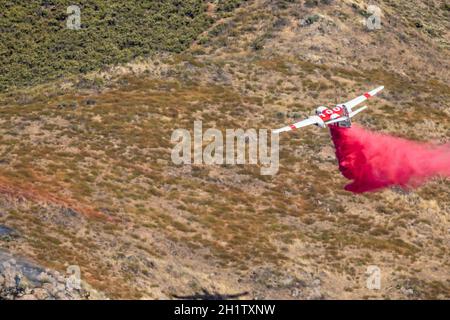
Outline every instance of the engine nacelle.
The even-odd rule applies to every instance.
[[[316,115],[319,115],[329,108],[325,107],[326,106],[319,106],[316,110]]]
[[[314,116],[315,119],[317,123],[316,124],[318,127],[325,128],[326,126],[325,122],[318,116]]]

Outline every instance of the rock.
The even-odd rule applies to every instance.
[[[68,208],[64,208],[61,210],[63,214],[69,217],[75,217],[79,215],[79,213],[71,208],[70,208],[66,207]]]
[[[414,293],[413,289],[410,288],[408,289],[404,287],[401,287],[400,291],[405,295],[409,296],[414,294]]]
[[[291,276],[288,276],[280,280],[280,284],[287,287],[292,285],[295,279]]]
[[[17,231],[9,227],[2,225],[0,225],[0,237],[7,236],[13,236],[18,235]]]
[[[15,229],[2,225],[0,225],[0,241],[11,241],[18,237],[19,235],[19,234]]]
[[[294,288],[291,292],[291,296],[295,298],[298,298],[300,295],[300,290],[296,288]]]
[[[80,289],[74,289],[66,284],[69,275],[52,270],[45,269],[23,258],[16,257],[5,251],[0,250],[0,300],[5,299],[10,300],[21,299],[19,300],[55,299],[74,300],[87,299],[92,296],[88,289],[87,284],[82,283]],[[105,297],[100,293],[95,292],[94,299],[104,299]]]
[[[35,289],[34,291],[34,295],[37,300],[44,300],[48,298],[49,296],[47,291],[43,289]]]
[[[319,279],[315,279],[312,281],[312,285],[316,287],[321,285],[321,280]]]

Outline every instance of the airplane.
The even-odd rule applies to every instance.
[[[340,127],[351,127],[351,120],[354,116],[367,108],[367,105],[353,111],[353,108],[365,101],[371,98],[384,89],[384,85],[379,87],[343,104],[337,104],[333,109],[323,106],[318,107],[315,112],[316,114],[304,120],[279,129],[273,130],[276,134],[297,129],[311,125],[315,125],[322,128],[325,128],[330,125],[336,125]]]

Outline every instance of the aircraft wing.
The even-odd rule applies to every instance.
[[[363,102],[372,97],[384,89],[384,86],[381,86],[371,91],[367,92],[360,96],[343,104],[344,105],[346,106],[350,113],[355,106],[356,106]]]
[[[330,120],[326,122],[324,122],[328,125],[336,123],[343,121],[345,121],[349,120],[349,117],[345,116],[341,117],[336,119]]]
[[[312,116],[312,117],[285,127],[275,130],[273,130],[273,133],[279,133],[288,131],[293,130],[311,125],[319,123],[318,120],[322,120],[320,118],[316,116]]]

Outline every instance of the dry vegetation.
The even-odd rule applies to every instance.
[[[203,128],[274,128],[307,114],[314,105],[349,98],[382,83],[387,91],[371,103],[369,111],[357,120],[366,127],[415,139],[448,142],[450,135],[450,89],[448,73],[449,7],[442,1],[413,1],[424,10],[417,10],[405,2],[385,1],[380,5],[384,13],[382,30],[368,32],[359,21],[366,15],[367,4],[363,1],[258,1],[248,2],[230,14],[224,15],[184,53],[164,54],[103,71],[12,92],[0,96],[0,223],[19,231],[16,239],[0,240],[0,248],[28,257],[46,267],[62,270],[67,263],[81,265],[83,278],[95,288],[114,298],[163,298],[208,290],[223,293],[249,292],[249,298],[450,298],[450,218],[449,181],[437,179],[411,193],[395,189],[358,196],[343,191],[344,179],[338,172],[328,132],[312,129],[282,137],[280,173],[272,177],[261,176],[256,166],[174,166],[170,159],[172,131],[177,128],[193,129],[193,120],[203,120]],[[378,265],[382,271],[383,290],[372,291],[365,288],[365,272],[368,265]],[[309,18],[310,24],[301,27],[299,20]]]

